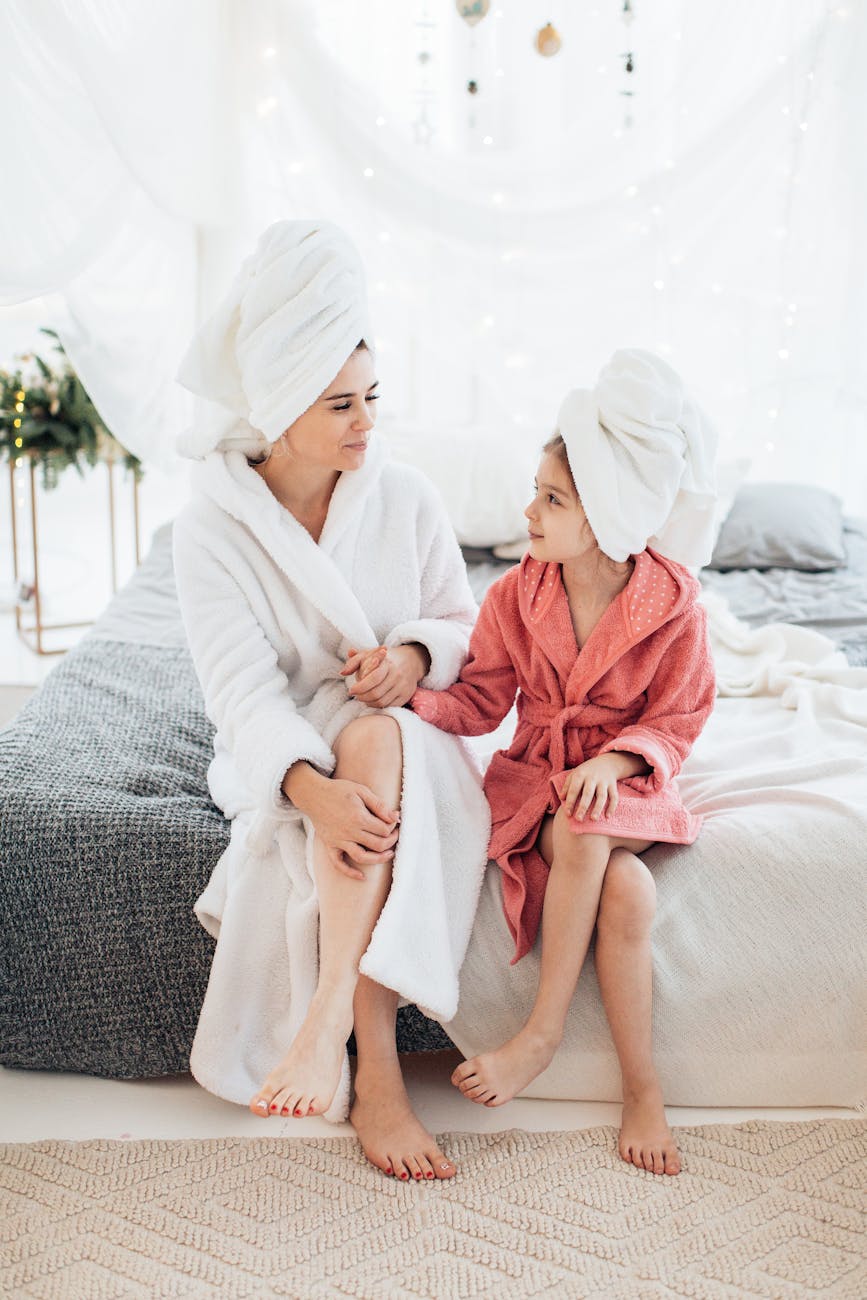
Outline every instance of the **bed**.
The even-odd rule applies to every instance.
[[[213,737],[185,642],[171,568],[171,524],[159,528],[146,559],[82,641],[67,654],[0,737],[0,917],[5,938],[0,1025],[0,1063],[11,1067],[82,1072],[112,1078],[152,1077],[185,1071],[214,943],[193,917],[192,905],[228,841],[229,827],[210,799],[205,779]],[[646,855],[659,887],[655,945],[655,1037],[666,1099],[674,1105],[859,1105],[865,1097],[863,864],[867,855],[867,721],[846,719],[832,727],[773,695],[724,698],[680,778],[686,802],[706,813],[705,830],[693,847],[657,845]],[[725,602],[752,628],[783,619],[822,632],[845,650],[850,664],[867,664],[867,523],[845,520],[843,563],[822,571],[718,568],[701,572],[709,601]],[[466,1053],[493,1045],[518,1025],[533,995],[536,953],[511,968],[496,867],[490,865],[464,973],[459,1015],[444,1029],[409,1006],[399,1011],[398,1045],[403,1052],[457,1046]],[[619,1080],[590,961],[581,976],[563,1051],[529,1091],[534,1095],[616,1100]],[[489,552],[466,548],[467,568],[478,599],[503,566]],[[805,716],[822,743],[802,745]]]

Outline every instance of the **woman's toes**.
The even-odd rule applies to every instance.
[[[663,1153],[664,1159],[665,1173],[671,1175],[675,1175],[679,1173],[681,1168],[679,1156],[676,1151],[667,1151]]]
[[[457,1171],[456,1166],[446,1157],[440,1152],[436,1152],[431,1158],[431,1162],[436,1179],[443,1180],[454,1177]]]
[[[663,1174],[665,1169],[665,1165],[662,1153],[660,1150],[653,1150],[651,1154],[653,1173],[657,1175]]]
[[[431,1157],[426,1153],[419,1156],[419,1165],[424,1179],[428,1180],[432,1180],[435,1176]]]
[[[255,1114],[261,1117],[269,1115],[269,1106],[270,1100],[267,1095],[259,1094],[251,1100],[249,1109]]]

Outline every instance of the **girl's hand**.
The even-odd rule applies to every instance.
[[[344,779],[324,777],[304,763],[297,763],[284,780],[284,788],[287,795],[301,811],[308,815],[335,868],[352,879],[365,880],[364,872],[359,868],[392,860],[398,836],[399,814],[363,784]]]
[[[429,670],[430,659],[427,651],[420,645],[408,644],[388,648],[383,646],[365,652],[351,648],[341,675],[347,676],[356,672],[356,682],[349,689],[348,694],[373,708],[402,707],[411,698],[419,683]]]
[[[618,805],[617,780],[629,773],[623,771],[625,754],[608,753],[589,759],[570,772],[564,784],[562,794],[562,806],[566,814],[582,821],[592,807],[591,820],[599,820],[606,810],[609,816],[613,815]]]

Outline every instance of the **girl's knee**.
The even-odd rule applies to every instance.
[[[610,852],[609,837],[591,832],[576,833],[569,825],[569,819],[561,807],[554,816],[552,827],[552,851],[557,860],[575,865],[604,863]]]
[[[642,937],[649,931],[656,909],[656,887],[651,873],[643,862],[626,849],[618,848],[612,851],[603,881],[598,918],[599,927],[617,930],[620,934],[634,938]]]
[[[368,762],[385,757],[394,757],[399,761],[402,754],[399,725],[393,717],[383,714],[372,714],[359,717],[348,723],[336,738],[333,747],[339,764],[346,763]]]

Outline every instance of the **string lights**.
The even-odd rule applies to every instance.
[[[798,103],[785,103],[781,108],[781,114],[792,121],[791,156],[784,196],[782,219],[775,232],[780,241],[780,289],[777,300],[780,308],[774,363],[773,397],[767,411],[767,418],[772,427],[787,410],[790,382],[793,333],[796,324],[798,305],[791,292],[792,268],[796,261],[793,255],[794,208],[796,193],[801,184],[801,170],[807,133],[815,95],[816,76],[832,20],[848,17],[847,12],[832,4],[827,4],[822,19],[817,23],[810,49]],[[764,449],[771,456],[776,450],[776,441],[772,436],[765,439]],[[790,61],[782,53],[778,58],[780,65]]]

